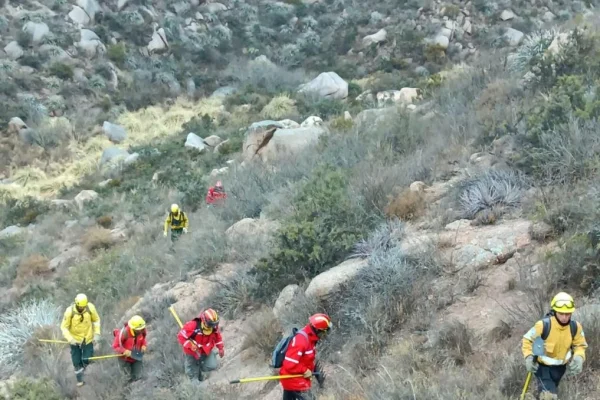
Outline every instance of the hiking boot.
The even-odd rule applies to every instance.
[[[83,385],[85,384],[82,380],[81,382],[77,382],[76,386],[79,387],[85,386]]]
[[[540,400],[558,400],[558,396],[549,392],[542,392],[540,395]]]

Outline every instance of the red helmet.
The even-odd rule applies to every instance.
[[[332,325],[330,317],[327,315],[322,313],[318,313],[313,315],[309,318],[309,322],[312,327],[318,331],[328,331],[330,330]]]
[[[198,317],[204,325],[211,328],[215,328],[218,326],[219,322],[219,317],[216,311],[211,308],[208,308],[200,313]]]

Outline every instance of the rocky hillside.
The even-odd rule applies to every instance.
[[[280,336],[318,310],[331,314],[336,328],[318,351],[328,373],[326,388],[315,391],[319,399],[516,399],[526,375],[519,349],[521,335],[546,311],[552,294],[562,289],[574,294],[590,345],[583,375],[564,380],[562,398],[580,400],[598,398],[600,324],[598,318],[598,199],[600,42],[593,2],[556,2],[315,1],[206,3],[198,1],[0,1],[0,39],[4,51],[0,115],[0,397],[59,399],[196,399],[201,388],[203,399],[278,399],[282,391],[276,383],[228,385],[233,378],[271,374],[267,359]],[[150,343],[143,382],[127,385],[112,360],[92,364],[86,386],[76,390],[67,352],[59,346],[38,345],[36,338],[57,337],[60,314],[78,291],[86,293],[102,315],[104,343],[96,352],[109,353],[110,331],[137,312],[148,321]],[[220,311],[227,350],[219,369],[200,385],[185,378],[170,305],[186,320],[208,305]],[[174,245],[161,234],[166,209],[176,201],[190,217],[190,232]],[[222,207],[206,207],[203,196],[218,178],[229,195]]]

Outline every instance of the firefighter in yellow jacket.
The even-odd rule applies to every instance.
[[[89,358],[93,356],[94,352],[94,342],[99,342],[101,338],[100,333],[100,318],[94,305],[89,302],[85,294],[78,294],[75,299],[74,304],[66,308],[61,325],[61,330],[64,337],[69,343],[71,348],[71,357],[74,368],[77,381],[77,386],[83,386],[84,382],[83,378],[85,369],[89,363]]]
[[[171,237],[172,241],[176,241],[182,233],[187,233],[188,227],[188,219],[186,214],[181,210],[177,204],[172,204],[170,211],[167,216],[164,223],[164,236],[167,237],[168,235],[168,228],[171,227]]]
[[[522,343],[522,350],[528,372],[535,373],[541,398],[557,398],[559,383],[565,373],[569,376],[573,376],[582,372],[587,345],[582,325],[571,318],[575,308],[574,300],[568,293],[560,292],[551,300],[551,311],[546,317],[539,321],[524,335]],[[538,336],[544,340],[544,356],[538,356],[536,363],[533,353],[533,342]]]

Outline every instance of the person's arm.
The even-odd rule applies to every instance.
[[[94,305],[90,304],[89,303],[89,308],[91,316],[92,326],[93,324],[93,330],[95,335],[100,335],[101,329],[101,321],[96,309]]]
[[[168,229],[171,222],[171,214],[169,213],[166,218],[164,224],[164,233],[166,234],[168,233]]]
[[[178,335],[178,340],[184,349],[188,349],[192,351],[196,351],[197,347],[195,343],[190,339],[195,329],[196,323],[194,320],[187,322],[179,332]]]
[[[74,341],[74,339],[70,332],[71,324],[71,318],[72,314],[71,307],[68,307],[65,312],[61,323],[61,331],[65,340],[66,340],[70,343]]]
[[[300,359],[304,353],[306,349],[306,340],[302,335],[298,334],[294,338],[290,343],[286,352],[285,357],[282,364],[282,368],[285,368],[286,371],[293,375],[298,374],[303,374],[307,371],[307,367],[300,363]]]
[[[188,229],[189,225],[189,223],[188,218],[186,213],[184,213],[182,214],[183,218],[183,228]]]
[[[119,331],[116,338],[116,346],[113,347],[118,353],[123,354],[128,350],[123,347],[123,337],[125,329],[123,328],[119,330]]]
[[[578,326],[577,332],[573,340],[572,344],[573,352],[574,356],[581,356],[585,361],[585,351],[588,346],[583,332],[583,328],[581,324],[577,321],[577,328]]]
[[[218,328],[215,332],[215,336],[216,342],[215,340],[215,345],[220,352],[222,353],[224,350],[224,344],[222,336],[219,329]]]
[[[533,356],[533,343],[536,338],[541,336],[543,329],[543,321],[539,320],[523,337],[522,344],[522,353],[524,358],[527,358],[529,356]]]

